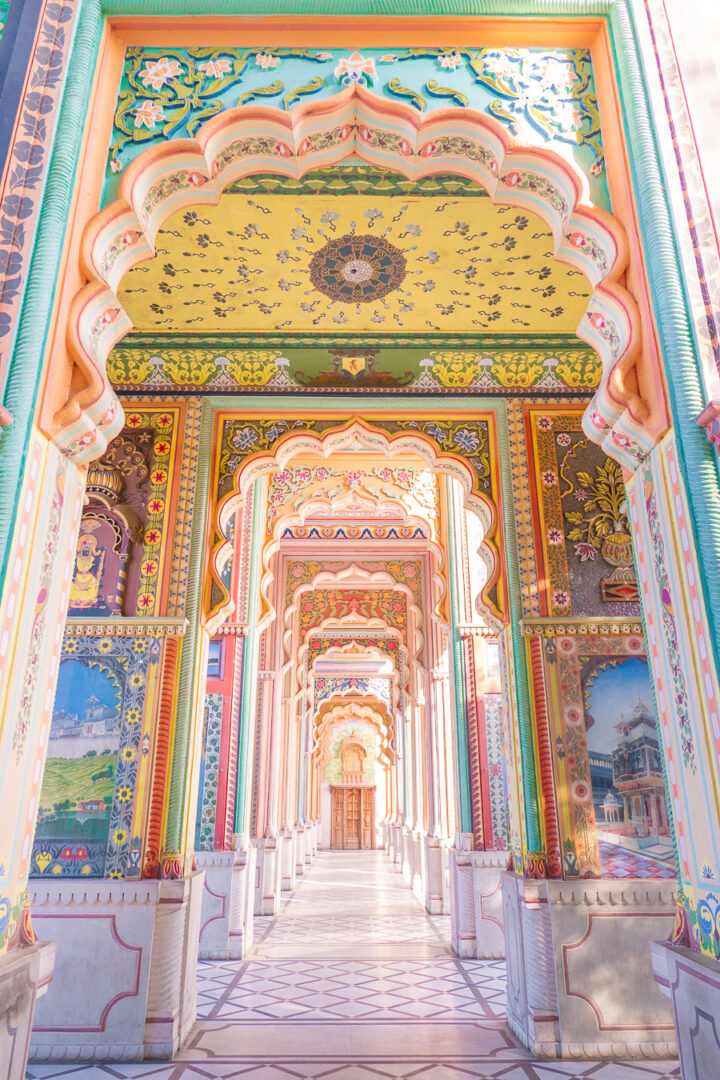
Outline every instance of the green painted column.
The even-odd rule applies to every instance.
[[[3,403],[12,415],[13,421],[3,433],[0,457],[0,581],[4,576],[8,555],[8,543],[13,531],[31,427],[34,419],[50,320],[57,293],[58,271],[75,184],[84,128],[102,33],[103,24],[99,0],[84,0],[79,13],[42,203],[16,339],[3,392]],[[32,220],[27,220],[25,228],[32,228]],[[53,122],[50,116],[43,120],[48,125]]]

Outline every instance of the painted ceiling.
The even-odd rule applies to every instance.
[[[551,233],[539,217],[494,203],[477,189],[461,199],[418,195],[305,195],[267,194],[251,198],[241,193],[225,193],[217,206],[179,211],[168,219],[156,237],[156,258],[133,269],[123,280],[119,298],[137,330],[198,332],[229,331],[313,332],[318,330],[431,332],[572,333],[578,327],[591,293],[582,274],[553,260]]]

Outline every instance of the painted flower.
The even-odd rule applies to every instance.
[[[587,491],[583,488],[577,488],[574,494],[575,499],[580,502],[585,502],[588,497]]]
[[[591,543],[582,542],[574,545],[574,549],[575,553],[579,558],[581,562],[590,561],[594,561],[596,553],[595,547]]]
[[[282,469],[276,474],[274,479],[276,484],[279,486],[286,485],[292,478],[292,474],[290,470],[286,469]]]
[[[123,880],[123,874],[118,870],[113,870],[108,874],[108,878],[112,880]]]
[[[60,860],[66,861],[72,859],[72,848],[69,846],[67,846],[62,849],[59,856]]]
[[[155,61],[147,62],[144,70],[140,75],[140,79],[145,87],[151,86],[154,90],[160,90],[165,84],[179,77],[182,73],[182,67],[178,61],[164,57]]]
[[[559,433],[556,440],[558,445],[565,448],[570,447],[572,440],[570,435],[566,433]]]
[[[703,863],[701,870],[701,877],[705,880],[714,880],[715,875],[712,867],[707,863]]]
[[[591,788],[588,784],[581,780],[576,780],[571,786],[571,795],[574,801],[579,802],[587,802],[591,795]]]
[[[317,469],[316,468],[315,477],[316,480],[323,481],[330,476],[330,472],[326,467],[321,467]]]
[[[563,590],[555,590],[553,594],[553,605],[558,608],[563,608],[569,606],[570,598],[568,593]]]
[[[454,70],[463,64],[463,58],[456,52],[445,54],[437,57],[437,62],[441,68],[449,70]]]
[[[130,686],[134,688],[138,688],[142,686],[144,682],[144,679],[141,673],[136,672],[131,675],[129,680]]]
[[[479,443],[479,438],[476,432],[466,428],[462,428],[456,433],[455,440],[460,449],[466,452],[471,452],[477,450]]]
[[[121,828],[118,828],[113,832],[112,837],[113,842],[117,845],[123,844],[127,839],[127,831]]]
[[[126,719],[129,724],[134,725],[140,721],[141,714],[139,708],[131,708],[126,714]]]
[[[256,57],[256,65],[265,70],[275,68],[279,62],[280,57],[265,53],[259,53]]]
[[[78,642],[73,639],[67,639],[64,644],[64,652],[69,653],[73,653],[77,651],[78,647]]]
[[[154,484],[163,484],[167,479],[167,472],[162,469],[156,469],[151,475],[151,479]]]
[[[157,573],[158,567],[157,561],[149,559],[144,562],[142,566],[142,574],[145,576],[152,576]]]
[[[157,514],[162,512],[164,508],[164,501],[158,498],[154,498],[149,501],[148,506],[149,511],[153,514]]]
[[[138,638],[133,641],[133,650],[137,653],[141,653],[145,651],[147,647],[147,641],[143,638]]]
[[[170,444],[165,440],[161,440],[156,442],[154,448],[155,453],[161,456],[165,455],[169,452],[170,448]]]
[[[597,161],[591,165],[590,170],[592,176],[598,176],[602,174],[603,170],[603,162]]]
[[[151,529],[146,531],[145,536],[145,540],[147,544],[152,545],[159,543],[161,536],[161,532],[156,529]]]
[[[117,798],[119,802],[124,803],[128,802],[132,795],[132,791],[130,787],[125,785],[118,790],[117,794]]]
[[[552,545],[559,545],[563,543],[564,537],[562,531],[556,528],[552,528],[548,530],[547,537],[548,543]]]
[[[316,53],[316,59],[324,62],[327,61],[332,60],[333,56],[330,52],[323,51]]]
[[[584,719],[582,711],[575,706],[571,706],[565,709],[565,718],[566,722],[572,725],[577,725]]]
[[[116,173],[120,171],[122,167],[121,163],[117,159],[113,159],[110,164],[111,172]]]
[[[258,437],[257,433],[252,427],[246,426],[238,430],[233,437],[232,443],[241,450],[249,450],[256,442]]]
[[[121,759],[127,762],[130,762],[134,760],[136,755],[136,752],[134,748],[127,745],[121,752]]]
[[[548,416],[542,416],[537,419],[537,426],[539,430],[546,431],[551,430],[553,426],[553,419]]]
[[[554,487],[557,483],[557,474],[552,470],[546,470],[542,472],[542,482],[545,487]]]
[[[501,52],[494,52],[485,56],[483,63],[483,70],[487,73],[494,74],[500,78],[513,71],[513,63],[506,55]]]
[[[518,172],[512,172],[504,178],[506,184],[510,186],[517,186],[522,180],[522,175]]]
[[[105,653],[109,652],[112,647],[112,643],[110,639],[106,638],[102,638],[98,644],[98,648],[100,652]]]
[[[606,322],[603,316],[598,312],[591,312],[588,317],[590,322],[596,329],[601,330],[605,328]]]
[[[162,107],[158,104],[151,101],[145,101],[135,109],[135,118],[134,125],[136,129],[140,128],[144,126],[149,130],[153,130],[157,124],[164,119],[164,113]]]
[[[214,78],[220,78],[225,74],[231,70],[232,65],[230,59],[221,56],[221,58],[206,61],[198,65],[198,69],[203,72],[209,77]]]
[[[132,230],[126,230],[120,237],[120,243],[124,246],[131,246],[135,242],[138,237],[138,233]]]
[[[334,72],[336,78],[342,81],[343,85],[348,86],[354,83],[366,84],[371,83],[376,76],[376,68],[374,59],[370,57],[363,57],[359,51],[354,51],[349,58],[342,58]]]

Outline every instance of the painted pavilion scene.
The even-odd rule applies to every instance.
[[[715,136],[720,98],[720,18],[701,0],[266,0],[0,0],[0,1080],[717,1080],[720,1066],[720,262]]]

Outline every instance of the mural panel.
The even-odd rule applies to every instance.
[[[554,616],[612,616],[639,617],[638,588],[634,570],[632,545],[626,506],[626,496],[621,467],[585,436],[581,427],[583,408],[527,406],[528,447],[534,473],[534,519],[537,557],[546,583],[543,597],[545,613]]]
[[[543,639],[554,778],[565,877],[613,877],[674,878],[676,873],[653,694],[642,636],[620,632],[612,636],[564,634]]]
[[[226,109],[256,101],[286,112],[311,98],[327,98],[343,87],[359,84],[386,98],[409,101],[420,113],[453,106],[488,112],[524,143],[553,145],[573,157],[589,179],[592,201],[609,210],[599,113],[590,53],[588,49],[446,48],[333,48],[332,52],[300,48],[273,48],[268,45],[245,50],[237,47],[167,48],[130,47],[126,50],[123,75],[116,106],[104,201],[114,198],[120,172],[144,148],[165,139],[193,136],[204,121]]]
[[[151,739],[143,724],[149,668],[158,662],[161,644],[154,637],[67,636],[65,640],[40,801],[37,831],[33,847],[31,876],[79,876],[120,878],[139,875],[141,841],[131,834],[139,760],[151,752]]]

